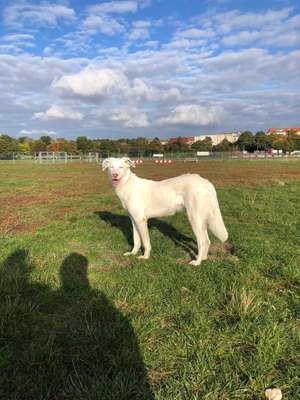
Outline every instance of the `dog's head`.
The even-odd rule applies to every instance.
[[[128,157],[125,157],[121,158],[108,158],[102,161],[102,167],[103,171],[107,169],[108,175],[114,187],[115,187],[126,177],[128,177],[128,175],[130,167],[135,167],[134,163]]]

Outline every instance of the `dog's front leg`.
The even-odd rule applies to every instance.
[[[140,249],[141,245],[141,239],[139,233],[135,224],[134,220],[130,217],[131,219],[133,230],[133,240],[134,246],[131,252],[125,252],[123,256],[136,255]]]
[[[143,220],[136,220],[134,221],[138,230],[139,233],[142,240],[143,245],[144,249],[144,254],[138,257],[140,259],[148,259],[150,255],[151,250],[151,246],[148,228],[146,219],[141,219]]]

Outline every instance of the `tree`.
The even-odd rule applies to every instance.
[[[56,142],[53,142],[49,145],[47,147],[47,151],[52,152],[58,152],[63,151],[60,146],[59,142],[55,141]]]
[[[285,153],[289,153],[293,151],[294,149],[295,151],[295,145],[294,141],[290,138],[286,137],[286,138],[282,143],[282,149]]]
[[[0,136],[0,153],[6,153],[17,152],[18,150],[18,144],[17,140],[13,138],[8,135],[4,134],[3,134],[1,135]]]
[[[297,133],[292,131],[289,131],[287,134],[287,139],[293,142],[293,150],[300,150],[300,134]]]
[[[117,149],[118,153],[123,154],[129,154],[130,145],[129,144],[127,139],[120,139],[116,141]]]
[[[147,146],[147,153],[149,154],[162,153],[164,150],[164,148],[159,139],[160,138],[155,137]]]
[[[59,151],[73,153],[77,151],[77,147],[75,142],[73,141],[69,141],[63,138],[58,138],[58,139],[47,147],[48,151],[54,151],[52,152]]]
[[[270,143],[267,135],[262,131],[258,131],[255,135],[255,139],[256,149],[259,150],[265,150],[270,147]]]
[[[81,137],[77,137],[76,141],[77,149],[82,152],[85,153],[92,151],[93,145],[92,141],[85,136],[79,136]]]
[[[18,140],[19,143],[29,143],[31,139],[30,139],[26,136],[21,136],[23,137],[19,137]]]
[[[210,137],[206,137],[202,140],[199,140],[196,142],[192,144],[191,148],[196,151],[211,151],[213,146],[212,144],[212,140]]]
[[[52,140],[52,138],[50,136],[46,135],[42,136],[41,135],[40,140],[47,146],[49,146],[51,144]]]
[[[59,139],[59,142],[63,152],[64,151],[65,151],[69,153],[75,153],[77,150],[77,145],[75,141],[63,139]]]
[[[274,133],[270,135],[269,134],[268,139],[270,144],[270,148],[272,148],[276,150],[282,150],[284,146],[284,143],[286,139],[286,137],[285,135],[281,135]]]
[[[129,143],[130,144],[129,155],[135,156],[139,156],[144,154],[146,151],[148,145],[148,141],[146,138],[142,137],[139,137],[135,139],[131,139]]]
[[[232,144],[225,138],[224,137],[223,141],[216,145],[212,147],[212,150],[216,152],[226,152],[231,150],[232,146]]]
[[[112,140],[108,139],[102,139],[101,142],[99,150],[100,151],[102,155],[107,156],[112,153],[118,153],[120,148],[117,141]]]
[[[22,142],[24,143],[19,143],[18,146],[18,151],[21,153],[29,153],[30,151],[30,146],[28,142]]]
[[[188,144],[179,139],[175,141],[167,144],[165,146],[166,151],[169,152],[186,152],[190,151],[190,148]]]
[[[240,150],[246,150],[250,152],[256,151],[255,150],[255,139],[251,131],[244,131],[240,136],[236,143],[236,144]]]
[[[38,153],[38,152],[47,151],[47,147],[45,143],[43,141],[39,140],[35,140],[31,145],[31,152]]]

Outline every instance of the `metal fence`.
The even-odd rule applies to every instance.
[[[22,161],[29,161],[41,164],[80,162],[93,162],[97,163],[108,157],[118,157],[129,156],[133,159],[151,160],[155,160],[156,158],[152,156],[145,156],[139,153],[136,156],[117,153],[104,153],[92,152],[85,154],[78,154],[62,152],[40,152],[33,154],[11,153],[0,153],[0,161],[11,161],[15,162]],[[295,159],[300,158],[300,151],[298,152],[294,152],[290,154],[272,154],[265,152],[254,153],[232,152],[211,152],[207,155],[197,156],[196,152],[174,153],[165,153],[160,159],[185,162],[198,162],[202,160],[231,160],[235,159],[242,160],[277,159]]]
[[[20,161],[29,161],[42,164],[43,163],[51,163],[64,162],[64,163],[77,161],[84,162],[99,162],[100,156],[99,158],[99,153],[92,153],[92,152],[85,154],[78,154],[63,152],[41,152],[33,154],[25,154],[19,153],[13,152],[15,153],[0,153],[0,161],[11,161],[15,162]]]

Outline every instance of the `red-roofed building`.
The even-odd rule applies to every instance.
[[[194,143],[195,142],[195,138],[194,136],[192,137],[174,137],[169,139],[169,143],[180,142],[186,143],[186,144],[190,145]]]
[[[163,146],[167,144],[168,144],[168,140],[160,140],[161,145],[163,145]]]
[[[280,135],[285,135],[289,132],[292,132],[297,134],[300,135],[300,128],[269,128],[267,132],[267,135],[275,134]]]

